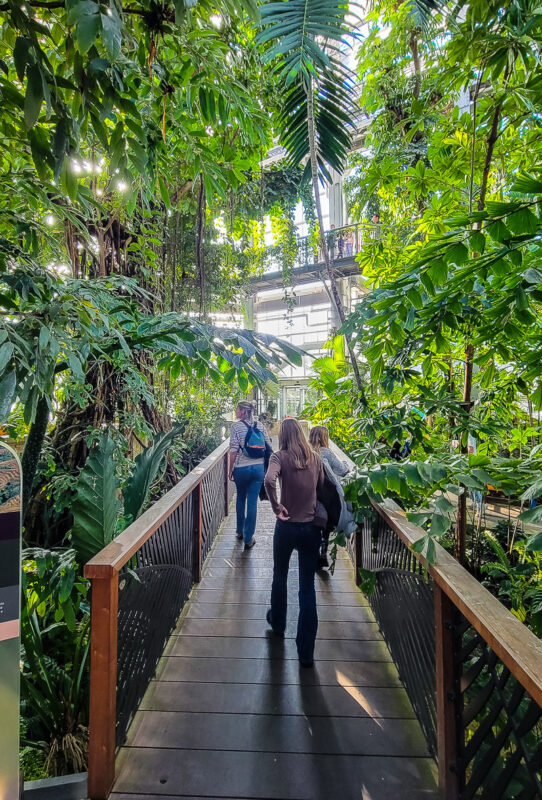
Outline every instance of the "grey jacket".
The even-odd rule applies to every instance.
[[[349,537],[357,528],[357,523],[355,522],[354,515],[351,509],[350,503],[346,501],[343,488],[336,474],[326,456],[325,450],[327,449],[322,448],[321,453],[322,461],[326,475],[334,484],[340,499],[341,511],[339,522],[336,529],[343,532]]]

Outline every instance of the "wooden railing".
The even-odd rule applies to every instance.
[[[542,798],[542,642],[445,550],[437,544],[434,563],[427,564],[425,558],[412,550],[412,545],[425,535],[424,531],[407,520],[405,514],[395,502],[387,500],[380,504],[375,503],[373,518],[365,521],[353,538],[351,552],[358,579],[360,567],[376,573],[376,587],[369,600],[437,762],[442,796],[448,800],[472,798]],[[337,454],[353,466],[352,462],[336,447]]]
[[[232,486],[228,483],[228,442],[227,440],[90,561],[85,566],[84,575],[91,580],[91,637],[88,789],[90,800],[106,800],[115,779],[115,758],[117,747],[123,743],[126,733],[193,585],[200,580],[202,565],[228,509]]]

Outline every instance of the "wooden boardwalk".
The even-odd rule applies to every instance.
[[[435,762],[428,756],[425,740],[367,603],[355,586],[352,567],[344,554],[339,560],[334,576],[317,576],[319,629],[313,670],[299,667],[294,641],[297,616],[297,557],[292,558],[286,638],[282,640],[270,634],[265,621],[272,575],[272,533],[275,519],[267,502],[259,506],[256,547],[246,553],[235,537],[235,513],[227,517],[205,566],[203,577],[187,605],[129,732],[128,740],[118,757],[114,800],[153,799],[169,797],[197,800],[246,800],[260,798],[283,800],[407,800],[437,797]]]

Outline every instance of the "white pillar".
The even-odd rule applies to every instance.
[[[244,311],[245,323],[247,329],[251,330],[255,330],[255,314],[254,312],[255,298],[254,294],[246,299],[243,310]]]
[[[331,174],[332,176],[332,183],[329,187],[329,216],[330,226],[333,225],[337,228],[344,226],[346,223],[346,214],[345,201],[343,187],[343,177],[333,170]]]

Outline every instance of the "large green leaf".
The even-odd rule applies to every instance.
[[[72,532],[72,543],[81,565],[89,560],[113,539],[119,503],[117,497],[118,482],[115,473],[115,462],[113,457],[115,444],[107,432],[91,452],[77,482],[76,496],[72,506],[74,521]]]
[[[262,29],[258,35],[259,44],[272,42],[272,46],[267,55],[268,60],[281,56],[281,68],[284,75],[296,76],[301,71],[305,71],[312,66],[317,70],[328,69],[331,63],[330,47],[326,49],[318,43],[325,39],[329,46],[333,42],[342,43],[347,29],[344,22],[347,5],[341,0],[286,0],[286,2],[267,2],[260,6]]]
[[[42,75],[40,67],[36,64],[32,64],[27,71],[27,84],[25,98],[24,118],[27,129],[32,128],[39,116],[44,97],[44,93]]]
[[[542,505],[537,505],[524,512],[519,515],[520,520],[525,523],[538,524],[542,524]]]
[[[10,410],[11,405],[14,398],[17,382],[15,371],[9,371],[0,381],[0,422],[5,421]]]
[[[134,520],[140,515],[150,489],[156,477],[161,464],[174,439],[182,433],[185,425],[177,424],[168,432],[163,432],[157,435],[151,446],[146,448],[136,457],[134,469],[131,476],[126,485],[124,492],[124,515]]]

